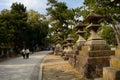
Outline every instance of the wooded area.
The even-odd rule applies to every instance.
[[[21,49],[24,48],[28,48],[32,51],[41,50],[47,43],[46,39],[44,38],[47,36],[48,32],[48,22],[45,16],[41,14],[36,11],[33,10],[27,11],[25,6],[23,4],[19,3],[13,3],[11,7],[11,10],[9,10],[5,9],[1,11],[0,18],[0,56],[3,57],[14,55],[15,55],[19,54]]]

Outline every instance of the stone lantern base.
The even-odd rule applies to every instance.
[[[54,53],[56,55],[61,55],[63,50],[61,44],[58,43],[55,48]]]
[[[103,68],[104,67],[106,67],[110,65],[109,62],[110,56],[113,55],[114,55],[114,51],[111,51],[110,47],[109,47],[104,40],[88,40],[82,48],[80,52],[79,51],[79,56],[76,57],[76,66],[75,64],[76,69],[80,72],[81,76],[85,77],[86,78],[93,78],[100,77],[102,76]]]

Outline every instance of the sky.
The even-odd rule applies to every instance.
[[[11,7],[12,3],[16,2],[20,3],[19,2],[23,4],[25,4],[23,5],[27,7],[27,10],[33,9],[33,10],[37,11],[42,14],[46,14],[47,11],[46,10],[47,5],[45,4],[47,4],[47,0],[0,0],[0,11],[4,9],[9,9],[10,11],[10,5]],[[59,0],[57,1],[65,2],[67,4],[68,8],[75,8],[83,5],[83,1],[85,0]]]

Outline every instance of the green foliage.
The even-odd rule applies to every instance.
[[[10,11],[6,9],[3,9],[1,12],[1,14],[8,14]]]
[[[81,14],[79,14],[80,12],[81,7],[79,7],[75,9],[68,9],[68,8],[65,2],[59,2],[56,0],[48,0],[48,5],[49,7],[45,10],[47,10],[47,14],[50,16],[49,20],[51,27],[49,31],[49,35],[52,41],[56,41],[55,40],[59,35],[62,39],[66,39],[68,34],[71,34],[71,30],[72,31],[70,27],[75,25],[76,19],[77,18],[81,16]]]
[[[25,8],[24,4],[19,3],[15,2],[17,3],[13,3],[11,7],[11,13],[17,13],[22,14],[20,13],[26,12],[26,6]]]
[[[12,39],[13,37],[13,31],[14,33],[13,29],[13,27],[12,29],[10,23],[11,25],[11,16],[10,11],[9,13],[7,9],[6,11],[8,12],[6,14],[5,10],[3,10],[0,16],[0,39],[1,37],[0,42],[5,44],[6,43],[10,42],[10,41],[14,39]]]
[[[28,18],[27,22],[29,25],[29,29],[28,27],[29,33],[28,35],[31,34],[31,36],[29,36],[30,42],[32,45],[33,46],[37,46],[35,45],[42,46],[43,46],[47,44],[48,43],[44,41],[48,33],[48,22],[45,16],[41,14],[40,15],[37,11],[32,10],[28,11]]]
[[[102,29],[102,33],[100,34],[103,39],[107,41],[108,44],[116,45],[115,33],[114,32],[112,27],[103,27]]]
[[[15,31],[13,32],[14,38],[13,43],[15,44],[14,47],[16,48],[20,48],[25,47],[27,39],[26,37],[27,37],[26,33],[28,32],[26,32],[27,28],[27,22],[26,24],[27,18],[26,8],[23,4],[19,3],[13,3],[11,7],[11,11],[10,12],[11,16],[10,25],[12,29],[12,31]]]
[[[120,7],[119,9],[120,5],[119,7],[120,3],[111,3],[110,0],[85,0],[84,3],[87,8],[88,12],[90,10],[94,10],[96,14],[97,13],[103,15],[105,17],[105,21],[108,23],[111,23],[115,21],[119,21],[120,19],[120,14],[119,16],[120,12],[119,13]]]
[[[89,31],[90,32],[91,31],[85,28],[84,31],[85,31],[84,38],[87,40],[90,35]]]
[[[27,15],[26,8],[23,4],[19,3],[13,3],[11,7],[11,10],[10,11],[6,9],[2,10],[0,16],[0,43],[1,47],[10,48],[14,48],[14,49],[18,54],[18,50],[24,47],[30,48],[31,51],[33,48],[46,45],[45,43],[48,43],[44,41],[47,39],[45,39],[48,33],[48,22],[45,16],[34,11],[28,12],[28,13]]]

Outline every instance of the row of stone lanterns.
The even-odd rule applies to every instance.
[[[100,26],[98,22],[102,17],[101,15],[96,14],[93,12],[91,12],[86,18],[84,21],[89,22],[89,24],[86,28],[90,30],[90,36],[87,40],[82,47],[80,52],[79,53],[79,59],[78,63],[79,63],[78,69],[80,73],[81,73],[83,77],[90,78],[100,77],[102,76],[103,68],[104,67],[109,66],[109,60],[111,55],[114,55],[114,51],[111,51],[110,47],[106,42],[106,41],[101,38],[101,37],[97,35],[97,31]]]
[[[61,51],[62,49],[60,50],[56,49],[54,50],[58,50],[54,52],[58,54],[60,53],[58,52],[61,52],[63,57],[66,61],[67,59],[69,63],[75,68],[76,68],[77,72],[78,70],[82,78],[91,78],[102,77],[103,67],[105,67],[110,66],[109,61],[111,55],[114,55],[115,52],[110,50],[112,49],[110,47],[106,42],[106,41],[101,38],[101,37],[97,35],[97,31],[100,26],[98,22],[102,17],[101,15],[96,14],[93,12],[91,12],[86,18],[84,21],[85,22],[89,22],[89,25],[88,26],[84,25],[82,21],[79,21],[77,25],[76,24],[77,32],[76,32],[79,36],[79,37],[75,44],[73,46],[72,40],[74,39],[70,36],[72,35],[68,35],[68,37],[64,42],[64,48],[62,53]],[[82,29],[84,28],[85,28],[85,27],[90,30],[90,36],[86,41],[83,36],[83,34],[86,32]],[[57,43],[56,47],[57,49],[57,45],[58,45]],[[60,44],[59,45],[61,48]]]

